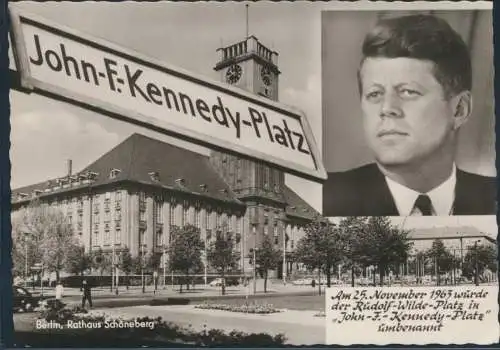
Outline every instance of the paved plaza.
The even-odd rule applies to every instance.
[[[278,313],[259,315],[261,314],[249,314],[217,310],[197,309],[193,304],[184,306],[141,306],[107,309],[94,309],[90,313],[99,314],[105,313],[114,317],[132,318],[139,317],[160,317],[164,320],[172,322],[184,327],[191,327],[195,330],[200,331],[204,329],[221,329],[228,332],[235,330],[251,333],[266,333],[274,335],[282,333],[288,338],[286,344],[297,345],[325,344],[325,318],[316,316],[317,311],[299,310],[284,310]]]

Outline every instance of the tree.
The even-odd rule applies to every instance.
[[[343,259],[346,246],[346,240],[341,229],[336,225],[325,219],[318,218],[305,227],[305,236],[300,239],[297,246],[296,255],[297,259],[310,269],[317,269],[319,275],[322,270],[326,274],[327,282],[327,286],[330,287],[331,283],[332,268],[338,265]],[[318,283],[320,295],[321,291],[320,283]]]
[[[157,254],[156,254],[152,252],[152,253],[147,256],[146,259],[145,263],[145,267],[148,272],[152,272],[153,274],[154,280],[153,278],[154,287],[155,291],[156,291],[158,284],[158,270],[160,266],[161,262],[161,255]]]
[[[146,270],[147,270],[151,272],[157,271],[159,269],[161,262],[161,255],[152,253],[146,257],[145,267],[146,265]]]
[[[483,275],[486,270],[490,270],[491,272],[496,273],[498,268],[497,254],[497,250],[495,246],[491,245],[475,245],[470,247],[464,257],[462,268],[462,275],[468,278],[472,278],[475,276],[476,264],[477,260],[477,277]]]
[[[67,256],[67,271],[74,274],[78,274],[83,277],[85,271],[91,268],[92,264],[92,260],[90,255],[85,252],[85,248],[80,245],[75,245],[68,251]]]
[[[45,270],[56,273],[56,278],[59,279],[60,272],[62,271],[66,263],[67,255],[74,247],[78,242],[74,235],[71,224],[68,218],[62,211],[52,208],[36,199],[32,201],[23,211],[21,216],[13,217],[13,239],[16,262],[18,266],[22,255],[25,259],[25,254],[20,251],[26,251],[26,244],[27,246],[29,264],[42,263]]]
[[[266,235],[263,241],[262,245],[256,252],[256,263],[259,268],[260,272],[264,275],[264,292],[267,292],[267,287],[268,271],[271,269],[276,268],[279,262],[281,261],[282,253],[280,250],[274,248],[269,235]]]
[[[121,253],[121,258],[119,263],[119,267],[123,272],[125,275],[125,280],[126,288],[128,291],[129,287],[129,276],[133,269],[133,266],[134,262],[129,250],[127,249]]]
[[[366,263],[358,256],[359,252],[356,247],[358,240],[363,239],[363,232],[365,231],[367,218],[365,217],[347,217],[340,220],[338,228],[341,232],[341,236],[344,242],[342,265],[351,272],[351,286],[354,287],[356,274],[360,269],[361,267],[371,265]]]
[[[105,256],[103,251],[101,247],[97,247],[99,248],[93,252],[92,253],[92,267],[97,270],[99,271],[101,277],[103,276],[104,272],[107,267],[108,264]]]
[[[440,285],[440,278],[441,272],[448,272],[452,270],[455,265],[455,260],[452,254],[446,248],[442,240],[437,239],[432,242],[432,245],[430,249],[426,251],[426,255],[433,263],[435,270],[437,285]]]
[[[351,240],[350,245],[351,255],[355,261],[365,266],[373,265],[378,268],[380,279],[380,285],[383,286],[384,277],[387,272],[388,267],[391,265],[405,262],[412,244],[407,237],[409,231],[400,229],[393,225],[388,217],[369,217],[362,226],[356,226],[355,236]]]
[[[236,268],[238,260],[238,254],[234,250],[234,240],[231,234],[227,230],[227,226],[223,226],[224,227],[217,231],[215,241],[211,243],[207,250],[207,259],[211,267],[216,268],[222,279],[222,295],[225,295],[225,274],[232,269]]]
[[[198,228],[192,225],[187,225],[183,227],[173,226],[171,232],[171,241],[168,249],[169,257],[169,263],[172,270],[182,272],[186,277],[186,284],[189,285],[189,275],[197,270],[202,263],[201,260],[201,253],[204,248],[204,243],[201,239],[200,232]],[[180,282],[180,291],[182,294],[182,279]]]

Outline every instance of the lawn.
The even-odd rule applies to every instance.
[[[325,306],[325,295],[316,295],[312,296],[279,296],[264,298],[249,298],[249,302],[255,302],[261,304],[272,304],[276,308],[280,309],[301,310],[318,310],[316,311],[324,310]],[[237,299],[219,299],[209,301],[213,303],[229,304],[233,305],[235,304],[239,305],[245,303],[245,298]],[[195,301],[192,301],[191,304],[200,304],[204,302],[203,300],[199,300]]]

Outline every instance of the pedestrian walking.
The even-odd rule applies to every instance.
[[[82,308],[85,308],[85,304],[87,300],[88,301],[89,307],[92,308],[92,304],[91,287],[87,280],[83,280],[82,285],[83,290],[82,301]]]
[[[55,296],[56,300],[57,300],[61,301],[63,297],[64,293],[64,289],[63,285],[61,281],[58,281],[55,288]]]

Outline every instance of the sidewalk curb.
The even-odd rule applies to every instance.
[[[247,296],[246,294],[216,295],[200,295],[190,296],[186,294],[181,294],[174,296],[141,296],[131,297],[109,296],[94,296],[93,301],[93,308],[109,308],[133,306],[149,306],[172,305],[186,304],[186,299],[188,304],[201,301],[237,299],[246,300],[244,299],[253,300],[267,298],[293,296],[309,296],[316,295],[316,291],[301,291],[299,292],[275,292],[261,293],[254,295],[252,294]],[[79,305],[82,303],[78,300],[68,300],[64,302],[68,305]]]

